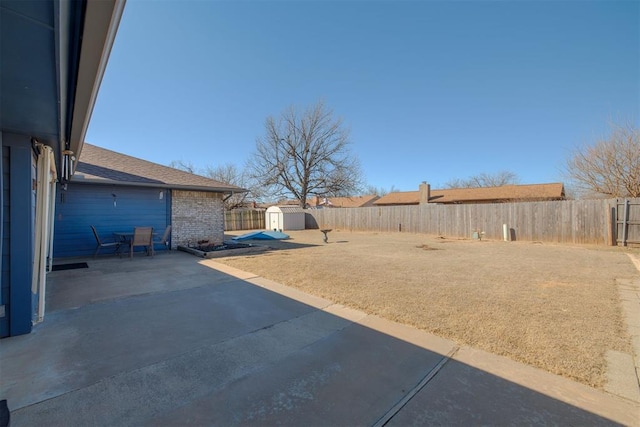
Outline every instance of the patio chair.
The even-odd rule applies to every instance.
[[[153,243],[152,239],[153,233],[153,227],[135,227],[133,237],[130,243],[130,257],[132,260],[133,256],[134,247],[139,246],[144,246],[147,254],[153,256]]]
[[[170,249],[169,244],[169,240],[172,227],[171,225],[168,225],[165,230],[161,240],[154,240],[153,243],[154,247],[157,243],[157,245],[161,245],[165,246],[165,249]]]
[[[97,245],[93,256],[95,259],[101,248],[111,247],[115,248],[115,253],[118,253],[121,245],[121,243],[117,241],[112,241],[106,242],[101,239],[98,234],[95,227],[92,225],[90,226],[92,230],[97,243]]]

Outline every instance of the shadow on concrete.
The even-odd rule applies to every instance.
[[[491,424],[528,425],[537,424],[616,425],[630,419],[634,405],[589,388],[495,356],[495,363],[522,368],[514,377],[542,381],[543,393],[473,365],[493,356],[457,347],[454,343],[310,296],[248,273],[227,268],[227,274],[217,270],[216,260],[202,260],[185,253],[173,253],[160,257],[130,260],[106,259],[88,260],[89,269],[53,272],[48,275],[47,316],[29,335],[3,339],[0,346],[1,383],[0,399],[7,399],[12,413],[12,426],[41,425],[356,425]],[[552,396],[564,396],[569,403]]]

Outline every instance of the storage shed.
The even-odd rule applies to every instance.
[[[267,209],[265,215],[265,220],[266,228],[272,230],[305,230],[305,210],[299,207],[289,206],[272,206]]]

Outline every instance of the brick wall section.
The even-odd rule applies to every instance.
[[[207,239],[214,244],[221,244],[224,239],[224,214],[223,195],[219,193],[192,191],[172,190],[172,250],[179,245],[195,244],[197,241]]]

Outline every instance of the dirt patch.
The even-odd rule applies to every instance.
[[[421,249],[426,250],[439,250],[439,248],[437,248],[430,246],[426,244],[422,244],[415,247]]]
[[[609,350],[631,353],[630,342],[623,320],[615,279],[636,277],[638,273],[622,249],[550,245],[537,243],[446,239],[406,233],[354,233],[333,230],[327,245],[318,230],[288,232],[292,239],[284,241],[269,241],[268,246],[279,249],[254,255],[219,259],[224,263],[357,309],[411,325],[458,342],[508,357],[598,387],[603,387],[606,370],[605,354]]]
[[[574,283],[566,283],[551,281],[552,282],[548,282],[540,284],[541,289],[542,288],[552,288],[565,287],[576,288],[578,284]]]

